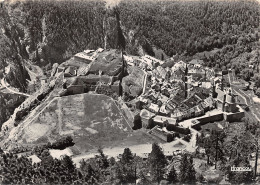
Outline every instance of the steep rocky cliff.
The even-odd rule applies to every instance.
[[[0,22],[5,26],[4,31],[12,29],[11,34],[5,34],[8,40],[15,39],[15,50],[17,47],[19,59],[28,60],[41,67],[45,70],[50,70],[53,63],[61,63],[75,54],[85,49],[114,48],[118,49],[122,48],[132,54],[144,54],[138,49],[142,46],[144,52],[149,54],[154,55],[151,43],[145,38],[138,37],[139,28],[127,29],[122,20],[120,7],[114,7],[106,8],[105,2],[99,1],[82,2],[78,1],[74,2],[66,1],[62,2],[40,1],[24,1],[22,2],[8,3],[3,7],[3,11],[0,16],[9,18]],[[22,69],[19,65],[17,68]]]
[[[24,33],[21,27],[16,21],[14,17],[11,17],[8,8],[3,7],[2,9],[1,7],[0,18],[0,23],[1,27],[0,40],[1,47],[0,58],[0,65],[3,69],[4,68],[9,65],[11,65],[10,72],[9,70],[8,74],[4,75],[7,82],[12,86],[17,88],[21,91],[26,92],[27,82],[26,80],[30,78],[25,68],[25,64],[24,63],[28,58],[28,53],[26,52],[25,45],[22,39]]]

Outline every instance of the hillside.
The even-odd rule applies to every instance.
[[[114,142],[125,139],[131,132],[132,123],[128,123],[123,116],[120,110],[115,103],[114,100],[104,95],[86,94],[80,94],[82,95],[77,95],[55,98],[48,103],[36,116],[32,114],[33,118],[28,122],[21,122],[18,127],[14,127],[10,132],[8,145],[13,144],[14,147],[17,144],[22,146],[42,144],[49,142],[53,142],[57,140],[61,137],[71,135],[75,143],[76,147],[83,151],[88,150],[102,146],[111,146]]]
[[[96,49],[100,47],[113,48],[119,48],[119,40],[120,35],[116,25],[120,26],[125,38],[125,47],[127,52],[134,55],[147,53],[162,59],[167,57],[165,53],[169,56],[176,54],[182,55],[187,59],[197,53],[205,51],[211,51],[217,48],[227,48],[214,57],[204,57],[204,60],[211,63],[212,58],[218,59],[219,61],[214,60],[214,66],[218,67],[229,63],[231,59],[246,51],[250,52],[259,47],[258,42],[259,13],[258,2],[254,1],[158,1],[141,1],[134,0],[128,1],[124,0],[119,3],[117,7],[113,8],[106,8],[104,1],[64,1],[60,2],[52,1],[26,1],[8,4],[8,15],[17,28],[22,44],[22,48],[27,48],[23,55],[38,65],[47,69],[55,62],[61,63],[72,55],[85,49]]]
[[[48,76],[54,63],[62,63],[75,54],[86,49],[109,48],[124,48],[128,54],[139,55],[148,54],[164,60],[174,55],[175,59],[187,61],[196,58],[204,60],[205,64],[218,70],[230,68],[235,69],[236,73],[247,81],[254,77],[259,68],[259,3],[253,0],[245,1],[155,1],[121,0],[117,5],[109,8],[105,1],[98,0],[94,1],[72,1],[68,0],[62,1],[10,1],[6,0],[0,14],[0,24],[3,29],[0,33],[0,68],[4,69],[8,64],[12,66],[11,71],[5,77],[8,83],[23,92],[35,92],[38,88],[37,83],[29,83],[31,75],[30,66],[36,65],[41,67]],[[247,69],[250,64],[254,68]],[[38,74],[39,79],[43,75]]]
[[[0,184],[139,184],[260,184],[259,172],[260,120],[260,0],[26,0],[0,0],[0,177]]]

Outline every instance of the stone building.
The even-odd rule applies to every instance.
[[[153,121],[152,119],[155,115],[155,114],[145,109],[142,109],[140,113],[140,115],[142,122],[142,127],[144,128],[148,128],[152,125]]]
[[[222,91],[218,89],[217,90],[216,92],[218,93],[217,100],[217,108],[220,109],[224,112],[231,112],[233,113],[238,112],[238,108],[237,107],[235,95],[232,92],[230,88],[228,91]]]

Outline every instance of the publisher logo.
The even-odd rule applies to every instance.
[[[236,167],[232,166],[231,169],[231,171],[242,172],[251,171],[253,170],[249,167]]]

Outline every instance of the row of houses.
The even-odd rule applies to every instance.
[[[208,97],[201,102],[195,106],[188,109],[178,109],[180,108],[175,109],[173,113],[171,115],[172,118],[174,118],[179,121],[192,118],[195,117],[201,116],[205,114],[205,112],[206,112],[215,108],[216,106],[215,101],[212,97]]]

